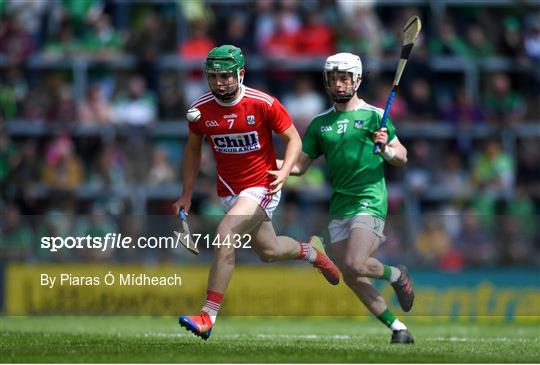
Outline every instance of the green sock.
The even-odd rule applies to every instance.
[[[384,264],[383,265],[383,271],[382,278],[386,280],[390,280],[392,271],[391,270],[391,266]]]
[[[377,318],[388,327],[390,328],[391,324],[397,319],[395,315],[387,308],[384,312],[380,314]]]

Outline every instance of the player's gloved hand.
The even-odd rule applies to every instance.
[[[173,202],[173,207],[175,210],[176,215],[178,215],[180,210],[180,209],[184,208],[186,215],[190,213],[189,212],[191,205],[191,196],[190,196],[183,194],[182,195],[174,204]]]
[[[387,128],[381,128],[373,134],[373,141],[375,144],[379,144],[381,148],[381,153],[385,151],[387,143],[388,143],[388,137]]]
[[[285,171],[281,170],[269,170],[268,173],[276,178],[275,179],[270,185],[273,189],[269,193],[274,194],[281,190],[285,181],[289,174]]]

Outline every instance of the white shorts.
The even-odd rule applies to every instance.
[[[381,239],[381,244],[386,239],[383,233],[385,221],[379,218],[365,214],[359,214],[354,216],[341,219],[335,219],[331,220],[328,227],[330,235],[330,243],[336,243],[348,239],[351,230],[355,228],[362,228],[371,232]]]
[[[272,218],[273,213],[279,204],[281,195],[281,191],[274,194],[268,194],[268,189],[263,187],[251,187],[253,188],[248,188],[242,191],[238,194],[220,198],[221,200],[222,206],[226,214],[234,205],[235,205],[239,197],[246,197],[256,202],[266,213],[269,218]]]

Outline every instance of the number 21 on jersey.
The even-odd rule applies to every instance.
[[[341,134],[345,133],[348,125],[348,121],[347,120],[337,121],[338,126],[337,133],[337,134]]]

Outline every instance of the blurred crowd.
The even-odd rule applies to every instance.
[[[199,61],[180,73],[163,66],[162,57],[168,55],[184,61],[202,60],[214,45],[229,43],[241,47],[247,56],[246,82],[266,90],[284,100],[297,123],[304,124],[327,104],[321,85],[321,73],[319,64],[302,72],[285,71],[274,65],[299,58],[322,59],[333,52],[347,51],[359,54],[367,62],[362,93],[375,104],[383,105],[400,47],[401,27],[411,14],[420,14],[424,26],[406,74],[394,112],[395,118],[406,121],[444,120],[449,123],[472,123],[513,124],[538,115],[540,100],[540,9],[519,4],[503,7],[454,6],[439,16],[430,15],[430,7],[376,6],[374,1],[294,0],[267,0],[206,3],[198,0],[161,2],[128,2],[108,0],[53,1],[5,0],[0,3],[0,50],[1,64],[0,117],[4,120],[23,119],[29,122],[66,125],[81,124],[123,124],[146,125],[156,121],[182,118],[186,106],[207,89]],[[440,70],[429,61],[438,58],[458,57],[453,63],[459,67],[461,59],[483,66],[479,82],[480,95],[473,95],[466,87],[462,68]],[[73,74],[62,62],[74,58],[93,61],[86,71],[87,84],[80,91]],[[250,61],[260,56],[274,66],[266,69],[250,70]],[[489,62],[499,58],[510,60],[517,68],[491,67]],[[378,70],[377,63],[391,61],[389,70]],[[127,56],[132,56],[129,67],[117,66]]]
[[[535,223],[540,206],[540,143],[538,135],[509,141],[504,129],[540,120],[540,9],[523,3],[503,6],[448,6],[442,14],[433,14],[428,2],[417,7],[398,5],[378,5],[373,1],[320,0],[190,1],[131,2],[108,0],[2,0],[0,4],[0,238],[2,259],[26,260],[39,258],[36,238],[45,233],[62,235],[113,230],[141,234],[157,224],[146,224],[141,214],[172,214],[170,204],[179,192],[183,139],[175,135],[152,135],[151,128],[166,121],[182,124],[187,105],[208,89],[201,68],[207,52],[214,46],[228,43],[242,47],[246,56],[246,84],[266,91],[281,99],[302,134],[312,117],[330,105],[322,86],[322,63],[329,54],[342,51],[358,53],[364,61],[364,80],[359,92],[366,101],[383,108],[388,94],[400,48],[400,33],[405,20],[414,13],[420,15],[424,26],[390,113],[398,127],[420,126],[420,133],[400,137],[409,150],[409,165],[403,170],[389,168],[390,215],[387,228],[387,241],[379,253],[392,263],[405,259],[420,265],[456,270],[469,266],[507,264],[540,264],[540,230]],[[305,177],[289,179],[277,220],[278,230],[300,238],[325,225],[329,193],[323,165],[316,162]],[[215,176],[211,154],[205,149],[194,212],[214,216],[221,211],[214,189]],[[464,134],[434,141],[421,133],[442,125],[463,127]],[[5,124],[23,129],[43,125],[48,132],[38,137],[23,133],[11,136]],[[497,131],[480,137],[466,135],[469,127]],[[292,70],[278,67],[296,61],[307,62],[305,68]],[[480,71],[472,89],[469,71],[471,65]],[[90,135],[73,133],[76,128],[100,130]],[[85,253],[80,259],[99,259]],[[317,211],[313,221],[304,217]],[[138,253],[133,257],[146,257],[149,253]]]

